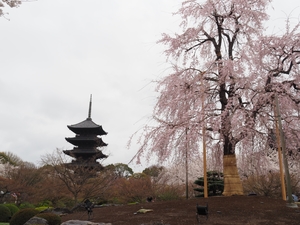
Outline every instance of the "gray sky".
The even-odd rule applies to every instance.
[[[53,152],[57,148],[64,150],[74,147],[63,138],[75,136],[66,126],[83,121],[87,118],[90,94],[93,94],[92,118],[95,123],[103,126],[108,135],[102,138],[109,146],[102,152],[109,155],[108,159],[104,161],[104,165],[112,163],[128,163],[137,151],[137,146],[127,149],[127,143],[130,136],[148,122],[156,99],[153,85],[149,85],[151,81],[167,74],[168,65],[162,52],[164,47],[155,43],[160,39],[162,32],[171,33],[178,31],[179,18],[171,15],[180,7],[181,0],[112,0],[108,1],[92,0],[83,1],[73,0],[39,0],[21,4],[20,8],[12,9],[5,7],[4,11],[9,12],[6,18],[0,18],[0,24],[2,32],[0,37],[1,45],[0,60],[1,64],[0,87],[0,151],[11,152],[19,156],[23,160],[38,164],[42,155]],[[277,30],[274,26],[284,28],[282,22],[291,11],[297,20],[300,14],[300,3],[295,0],[277,0],[273,2],[274,9],[270,9],[272,25],[270,25],[272,31]],[[138,167],[131,165],[135,171],[146,166]]]

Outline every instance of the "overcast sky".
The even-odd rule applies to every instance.
[[[109,144],[103,152],[110,156],[102,163],[106,165],[112,163],[128,163],[137,151],[137,146],[127,149],[127,143],[130,136],[148,122],[156,99],[154,89],[151,81],[167,74],[169,66],[166,62],[163,54],[164,46],[156,44],[163,32],[172,33],[179,31],[178,25],[181,19],[172,15],[180,6],[181,0],[111,0],[107,1],[95,0],[80,1],[76,0],[40,0],[21,4],[19,8],[10,9],[6,6],[3,10],[9,13],[5,18],[0,18],[1,33],[0,40],[1,44],[0,59],[1,66],[0,79],[0,151],[11,152],[19,156],[22,160],[38,164],[42,156],[53,151],[57,148],[64,150],[74,148],[64,139],[75,135],[66,127],[87,119],[90,94],[93,94],[92,117],[93,121],[101,126],[109,134],[103,137],[103,141]],[[272,23],[270,26],[271,30],[283,28],[283,21],[291,12],[295,19],[299,19],[300,11],[300,4],[298,0],[277,0],[273,2],[274,9],[270,9]],[[148,165],[138,167],[130,165],[135,171]]]

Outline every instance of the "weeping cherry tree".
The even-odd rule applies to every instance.
[[[149,158],[155,154],[160,162],[170,158],[177,161],[186,157],[192,158],[198,156],[202,145],[202,139],[204,133],[208,151],[213,155],[223,157],[224,189],[223,195],[243,195],[243,190],[237,167],[236,154],[260,153],[260,157],[265,157],[264,148],[268,138],[268,131],[274,127],[273,103],[276,94],[280,102],[284,132],[290,146],[289,149],[295,157],[300,146],[299,142],[300,130],[299,126],[300,80],[299,68],[300,60],[300,45],[299,24],[291,28],[288,19],[285,32],[280,35],[266,35],[265,31],[268,18],[266,11],[270,1],[266,0],[247,1],[243,0],[208,0],[202,3],[196,0],[186,0],[176,14],[181,16],[182,20],[181,24],[182,32],[174,35],[164,34],[159,42],[166,46],[165,54],[168,60],[172,65],[173,72],[157,82],[157,91],[159,95],[153,114],[154,126],[146,125],[144,131],[138,140],[141,146],[135,157],[138,163],[143,155]]]

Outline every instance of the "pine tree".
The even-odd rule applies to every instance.
[[[208,195],[211,196],[221,195],[223,192],[224,188],[224,184],[223,173],[216,171],[208,171],[207,174],[208,191]],[[199,194],[196,194],[196,197],[203,197],[204,195],[204,177],[201,177],[194,181],[194,184],[201,186],[199,187],[194,189],[195,192],[199,192]]]

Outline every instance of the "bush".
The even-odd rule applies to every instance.
[[[35,206],[33,204],[26,202],[22,203],[21,203],[19,207],[19,209],[35,208]]]
[[[279,173],[270,171],[264,174],[260,174],[252,175],[248,177],[243,182],[244,191],[246,194],[253,193],[262,196],[277,198],[281,196],[281,184],[280,177]]]
[[[11,212],[11,216],[12,216],[17,212],[19,211],[19,208],[14,204],[4,204],[10,211]]]
[[[26,209],[22,209],[15,213],[12,217],[10,221],[10,225],[22,225],[28,221],[31,218],[39,213],[39,211],[32,208],[28,208]]]
[[[64,208],[62,207],[70,208],[74,207],[76,204],[76,202],[71,198],[69,197],[65,197],[61,199],[60,198],[59,203],[55,204],[54,203],[55,207],[59,207]]]
[[[40,213],[35,216],[38,217],[39,217],[47,220],[49,224],[50,225],[60,225],[61,223],[61,218],[57,215],[53,213]]]
[[[36,206],[41,207],[52,207],[52,202],[49,200],[45,200],[41,202]]]
[[[142,173],[136,173],[129,178],[119,178],[114,181],[114,185],[115,186],[110,189],[110,193],[107,195],[108,199],[107,200],[116,200],[118,201],[113,203],[115,203],[141,202],[145,201],[147,197],[152,195],[151,186],[151,181],[150,177]]]
[[[40,212],[47,210],[50,210],[54,208],[52,207],[44,206],[42,206],[34,208]]]
[[[0,204],[0,222],[9,222],[9,221],[11,217],[11,210],[10,212],[9,208],[2,204]]]
[[[182,196],[183,191],[179,188],[181,187],[171,186],[165,186],[164,188],[157,193],[157,200],[161,200],[164,201],[180,199]]]
[[[58,200],[53,203],[53,207],[58,208],[65,208],[66,206],[66,205],[63,201],[59,200]]]

